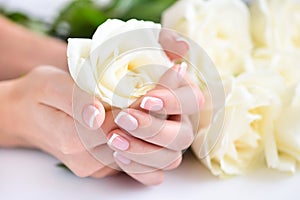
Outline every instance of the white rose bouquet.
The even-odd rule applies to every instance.
[[[219,138],[213,149],[206,148],[217,133],[212,133],[215,127],[208,124],[199,128],[198,133],[192,147],[195,154],[211,171],[215,175],[221,176],[245,173],[251,169],[264,164],[268,167],[277,169],[281,171],[295,172],[297,163],[300,159],[300,131],[299,126],[300,122],[299,101],[300,67],[298,60],[299,56],[300,20],[300,2],[296,0],[281,1],[277,0],[257,0],[251,1],[247,4],[240,0],[180,0],[163,14],[163,26],[177,30],[195,41],[203,47],[214,62],[221,75],[226,94],[224,123]],[[205,116],[205,112],[201,117]]]

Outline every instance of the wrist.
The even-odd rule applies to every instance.
[[[16,122],[17,118],[16,116],[18,113],[14,111],[15,104],[16,94],[14,93],[17,80],[11,80],[9,81],[1,81],[0,84],[1,91],[0,92],[0,103],[1,101],[0,108],[0,147],[31,147],[31,145],[27,142],[26,141],[24,136],[19,130],[19,128]]]

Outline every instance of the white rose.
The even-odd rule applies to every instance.
[[[258,71],[254,73],[245,73],[235,78],[230,78],[224,82],[226,92],[225,113],[225,117],[224,122],[222,117],[215,119],[218,123],[214,125],[224,126],[221,133],[212,133],[209,129],[216,129],[210,124],[205,128],[200,129],[198,134],[192,146],[192,148],[196,155],[211,171],[215,175],[221,176],[228,175],[234,175],[243,173],[247,171],[257,164],[264,148],[264,144],[269,145],[271,141],[264,131],[260,128],[260,124],[268,126],[268,122],[264,121],[267,113],[272,123],[278,117],[281,107],[281,102],[280,95],[284,88],[284,80],[278,75],[269,71]],[[219,134],[218,142],[214,145],[216,134]],[[268,158],[272,155],[266,155]],[[271,153],[266,151],[265,154]],[[273,130],[270,134],[274,134]],[[202,115],[201,118],[206,117]]]
[[[284,94],[283,102],[284,106],[281,113],[275,123],[274,140],[274,146],[268,146],[268,147],[272,153],[269,165],[274,168],[278,169],[282,171],[286,171],[295,172],[296,170],[297,164],[300,160],[300,82],[292,87],[288,88]]]
[[[249,12],[247,6],[241,0],[212,0],[208,1],[200,0],[181,0],[177,2],[163,13],[162,22],[163,26],[169,28],[173,29],[181,33],[190,38],[204,48],[207,53],[211,57],[222,76],[239,74],[247,69],[247,61],[249,60],[252,47],[252,43],[250,35],[249,24]]]
[[[297,108],[291,105],[292,99],[297,99],[296,91],[295,87],[300,79],[300,66],[298,60],[299,60],[300,52],[296,51],[290,52],[275,52],[270,49],[262,48],[256,50],[253,54],[253,64],[255,67],[255,71],[266,69],[278,74],[284,80],[281,84],[284,89],[281,93],[280,100],[282,104],[281,110],[276,119],[273,115],[274,111],[274,107],[265,108],[262,113],[265,119],[271,119],[271,121],[263,120],[257,126],[264,137],[264,145],[263,145],[266,163],[268,167],[280,170],[281,171],[295,172],[296,168],[296,161],[299,160],[300,155],[299,146],[295,145],[299,132],[298,123],[300,119],[300,114],[295,114],[298,112]],[[273,91],[277,91],[275,87]],[[290,152],[292,148],[294,151]],[[279,113],[276,109],[275,112]]]
[[[253,38],[256,46],[259,47],[265,47],[270,48],[274,50],[285,51],[295,50],[300,48],[300,1],[296,0],[255,0],[251,2],[250,10],[251,12],[251,26]]]
[[[252,62],[254,71],[255,70],[268,69],[278,73],[279,75],[283,77],[288,88],[289,87],[295,85],[300,79],[300,62],[299,64],[300,53],[299,51],[287,52],[273,52],[272,50],[268,49],[256,49],[253,54],[253,58]]]
[[[109,20],[99,26],[91,39],[69,39],[67,52],[69,69],[71,75],[78,86],[85,91],[94,94],[109,105],[122,108],[127,107],[139,97],[145,94],[148,90],[152,89],[162,75],[171,65],[171,63],[163,51],[158,41],[159,34],[161,26],[152,22],[133,20],[125,22],[115,19]]]

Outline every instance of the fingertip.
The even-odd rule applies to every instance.
[[[151,111],[159,111],[163,109],[164,105],[164,103],[160,98],[148,96],[145,96],[142,100],[140,104],[140,107],[143,109]]]
[[[100,128],[103,123],[105,119],[105,109],[103,105],[101,105],[103,104],[99,102],[95,102],[95,106],[99,111],[99,116],[98,114],[96,119],[97,119],[98,128]]]
[[[175,40],[177,43],[179,48],[178,51],[179,52],[181,53],[178,55],[182,55],[184,57],[186,55],[190,48],[189,46],[190,46],[188,42],[185,38],[181,37],[177,37]]]
[[[174,31],[168,30],[167,29],[163,29],[160,33],[159,41],[166,53],[170,60],[172,60],[172,61],[181,59],[186,55],[190,48],[189,46],[189,42],[183,37],[178,35],[179,34]]]
[[[100,128],[104,121],[105,117],[105,112],[104,107],[100,104],[94,103],[96,104],[91,104],[84,107],[82,114],[83,122],[84,120],[85,125],[91,129],[96,129]]]

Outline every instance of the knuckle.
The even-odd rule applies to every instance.
[[[35,82],[35,87],[37,94],[38,97],[42,98],[50,94],[54,94],[54,88],[53,81],[51,81],[50,82],[49,77],[48,78],[45,74],[41,73],[39,74],[40,78],[41,79],[36,79],[38,80],[36,84]]]
[[[77,167],[79,166],[76,167],[72,169],[71,169],[74,174],[79,177],[84,178],[89,176],[93,173],[89,171],[84,167]]]
[[[86,168],[82,167],[80,163],[76,163],[75,160],[74,156],[63,156],[63,162],[68,168],[68,169],[72,171],[72,173],[79,177],[85,177],[89,176],[89,173],[88,173]]]
[[[117,173],[118,172],[108,167],[104,167],[104,168],[96,172],[91,175],[93,178],[103,178],[110,175]]]
[[[65,162],[69,169],[77,176],[82,178],[91,176],[101,169],[102,166],[100,166],[96,163],[92,162],[92,160],[88,159],[87,155],[84,153],[85,154],[71,155],[64,155],[63,160],[67,161]]]

